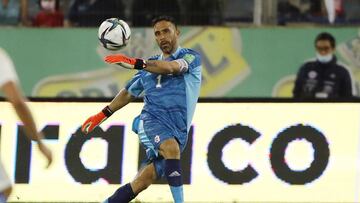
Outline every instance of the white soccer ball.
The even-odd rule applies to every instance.
[[[116,18],[110,18],[103,21],[98,30],[98,37],[101,44],[104,48],[111,50],[118,50],[126,46],[129,40],[131,35],[131,31],[129,25],[124,21],[120,19]]]

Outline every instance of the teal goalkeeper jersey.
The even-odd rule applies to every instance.
[[[144,98],[144,106],[140,116],[140,119],[145,121],[152,120],[165,127],[166,130],[160,130],[168,132],[152,132],[155,134],[169,133],[176,137],[181,144],[185,144],[187,139],[187,134],[189,130],[197,101],[199,96],[201,83],[201,59],[199,54],[193,50],[179,47],[171,56],[165,59],[162,59],[162,55],[159,55],[149,58],[149,60],[165,60],[170,61],[177,60],[183,63],[184,68],[180,74],[156,74],[148,72],[144,70],[139,71],[126,85],[126,90],[136,97],[143,96]],[[148,134],[152,134],[151,126],[147,129],[145,128]]]

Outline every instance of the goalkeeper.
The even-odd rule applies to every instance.
[[[147,165],[140,169],[137,175],[133,181],[120,187],[116,192],[105,201],[105,203],[122,203],[129,202],[136,197],[136,195],[147,188],[158,178],[165,177],[167,180],[175,203],[184,203],[183,191],[182,174],[180,164],[180,154],[185,148],[187,141],[187,137],[196,105],[199,95],[201,83],[201,59],[199,54],[191,49],[181,48],[178,43],[180,33],[173,18],[166,16],[161,16],[153,19],[153,26],[156,42],[163,53],[147,60],[132,58],[119,54],[105,57],[106,62],[112,64],[117,64],[125,68],[139,70],[128,83],[125,88],[120,91],[110,104],[97,114],[87,119],[82,126],[82,131],[87,134],[116,111],[122,108],[134,99],[143,93],[144,99],[144,106],[140,115],[133,120],[133,131],[137,133],[140,140],[146,151],[147,159]]]

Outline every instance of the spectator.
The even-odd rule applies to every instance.
[[[95,27],[100,25],[102,21],[108,18],[116,17],[124,19],[124,6],[121,0],[73,0],[72,4],[71,4],[68,16],[69,24],[72,25],[86,27]]]
[[[279,0],[278,3],[277,7],[278,13],[278,24],[281,25],[286,25],[287,22],[298,22],[307,21],[306,17],[312,5],[312,2],[314,2],[317,0],[314,0],[310,2],[307,0]]]
[[[324,15],[323,8],[322,4],[323,0],[312,0],[310,3],[310,7],[308,13],[310,15],[314,17],[323,17]]]
[[[330,1],[318,0],[313,0],[311,1],[310,2],[310,8],[306,13],[306,20],[312,22],[317,23],[321,23],[326,24],[330,22],[331,23],[344,23],[345,19],[345,15],[344,2],[343,0],[334,0]]]
[[[180,16],[181,12],[179,2],[176,0],[150,0],[152,1],[146,0],[135,0],[133,1],[132,10],[132,21],[134,26],[148,26],[154,18],[161,15],[165,15],[172,16],[177,22],[181,22]]]
[[[39,11],[40,9],[38,5],[39,5],[39,0],[20,0],[20,17],[19,17],[21,25],[26,26],[32,26],[32,22],[35,17],[35,16]],[[13,1],[15,0],[10,0]]]
[[[40,0],[39,2],[40,10],[33,21],[33,26],[40,27],[62,27],[64,24],[64,17],[63,13],[60,9],[59,0]]]
[[[345,14],[344,5],[344,1],[342,0],[334,0],[335,12],[337,17],[340,18],[344,18]]]
[[[216,0],[197,0],[195,1],[191,0],[187,0],[183,2],[186,6],[185,12],[186,22],[187,25],[221,25],[223,22],[223,13],[222,15],[223,8],[222,1]]]
[[[39,0],[0,0],[0,25],[24,25],[26,26],[31,25],[31,18],[30,14],[33,13],[33,8],[36,3]]]
[[[337,59],[334,53],[336,44],[335,39],[330,33],[323,32],[318,35],[315,40],[316,58],[315,60],[311,60],[302,65],[297,75],[293,92],[294,98],[308,98],[312,99],[317,98],[351,98],[354,94],[355,89],[351,74],[347,68],[337,63]]]
[[[343,6],[345,19],[347,23],[360,23],[360,0],[354,0],[352,1],[343,1]]]
[[[15,25],[19,24],[20,14],[20,3],[19,1],[9,0],[1,0],[0,3],[0,25]]]
[[[228,1],[223,1],[223,3],[221,13],[223,13],[223,18],[226,23],[231,22],[229,23],[246,22],[253,22],[254,12],[254,7],[255,3],[254,0],[226,0]]]

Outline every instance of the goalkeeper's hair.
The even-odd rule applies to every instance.
[[[174,28],[177,28],[177,24],[175,20],[176,19],[170,16],[163,15],[155,17],[152,21],[152,26],[153,26],[157,23],[161,21],[167,21],[171,23],[176,27]]]

